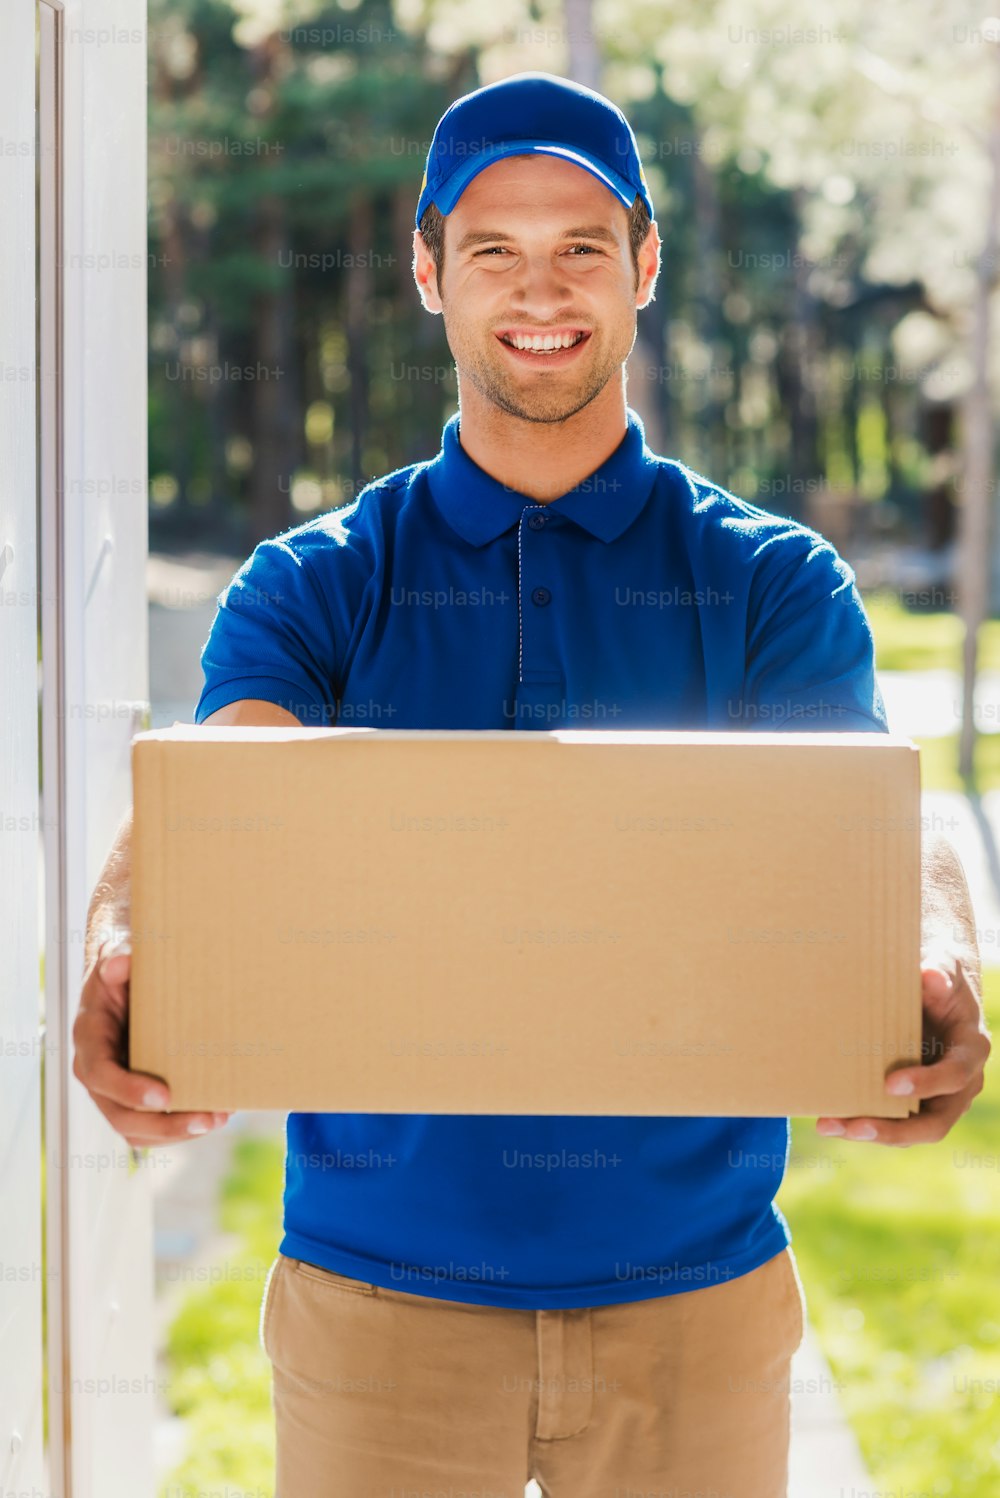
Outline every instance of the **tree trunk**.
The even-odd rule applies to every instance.
[[[647,444],[655,451],[661,451],[664,431],[659,408],[658,386],[645,375],[644,370],[658,367],[662,360],[653,337],[638,325],[636,340],[626,368],[628,378],[627,403],[639,415],[645,430]],[[595,35],[591,0],[565,0],[564,10],[569,52],[569,78],[596,91],[601,89],[602,59]]]
[[[277,287],[260,295],[257,301],[256,334],[257,365],[253,380],[254,449],[251,488],[251,521],[255,540],[273,536],[291,524],[290,487],[291,474],[298,455],[300,423],[294,394],[293,289],[291,274],[286,271]],[[279,197],[270,193],[258,201],[258,252],[265,265],[274,269],[287,260],[290,247],[285,202]]]
[[[923,444],[931,462],[931,481],[923,495],[923,538],[928,548],[933,551],[941,550],[953,540],[955,528],[955,510],[953,498],[953,482],[954,406],[951,401],[929,403],[925,406],[921,423]]]
[[[723,472],[727,446],[723,406],[712,392],[716,384],[715,365],[722,348],[721,213],[716,180],[701,151],[702,136],[695,138],[692,159],[693,203],[697,252],[696,285],[697,326],[699,335],[709,354],[709,365],[706,375],[706,398],[698,416],[704,444],[699,460],[703,472],[712,479],[719,473],[719,482],[726,482]]]
[[[592,0],[565,0],[565,19],[568,38],[569,66],[569,79],[596,91],[600,91],[601,59],[593,32]]]
[[[257,365],[252,377],[253,458],[250,488],[250,520],[254,541],[273,536],[293,523],[290,499],[291,476],[302,450],[302,423],[296,396],[294,321],[294,280],[290,271],[291,245],[287,203],[279,193],[264,191],[258,199],[256,249],[260,261],[275,280],[255,300],[255,346]],[[274,109],[272,87],[281,44],[273,32],[247,55],[255,84],[272,95],[264,117]]]
[[[167,407],[173,435],[171,446],[173,475],[179,487],[171,518],[184,522],[187,514],[187,492],[191,475],[189,431],[191,410],[183,377],[183,328],[179,310],[185,298],[187,250],[176,198],[172,197],[163,207],[161,242],[163,257],[164,300],[173,337],[173,346],[168,355],[177,372],[177,380],[167,380]],[[157,103],[164,105],[172,103],[172,82],[164,64],[161,47],[155,45],[151,52],[152,90]],[[159,144],[162,150],[166,142],[160,139]]]
[[[998,71],[990,137],[991,177],[987,220],[982,251],[978,261],[972,320],[973,381],[967,398],[963,434],[963,500],[960,511],[959,540],[959,589],[960,611],[964,627],[962,706],[959,759],[959,773],[970,781],[973,775],[975,735],[974,696],[977,666],[978,632],[989,611],[991,575],[991,516],[994,479],[993,445],[994,439],[989,367],[992,293],[996,272],[1000,218],[1000,49],[996,50]]]
[[[791,435],[791,470],[793,485],[794,504],[789,506],[789,513],[798,516],[802,513],[802,495],[809,493],[819,477],[818,418],[815,384],[816,380],[819,336],[816,300],[808,286],[809,266],[801,251],[800,236],[796,235],[793,272],[794,280],[793,317],[790,333],[793,358],[796,370],[796,399],[789,412]],[[801,226],[805,194],[800,190],[795,193],[796,225]]]
[[[370,259],[373,215],[371,197],[363,190],[354,195],[349,216],[349,240],[350,260],[345,282],[346,307],[347,359],[350,381],[349,405],[350,421],[351,496],[355,496],[373,475],[365,475],[363,457],[368,411],[368,356],[369,312],[372,282]]]

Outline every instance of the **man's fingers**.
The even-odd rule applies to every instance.
[[[128,953],[102,959],[87,980],[73,1030],[74,1048],[73,1073],[97,1100],[98,1096],[126,1108],[163,1110],[169,1106],[169,1089],[163,1081],[148,1074],[134,1072],[122,1065],[125,1043],[127,1004],[124,999],[123,986],[130,970],[131,959]]]
[[[921,948],[921,972],[931,970],[943,973],[952,986],[957,986],[961,975],[961,959],[949,946],[929,943]]]
[[[194,1112],[162,1113],[136,1111],[119,1105],[107,1099],[95,1100],[111,1126],[131,1144],[139,1146],[168,1144],[206,1133],[228,1121],[230,1113]]]
[[[890,1074],[895,1085],[886,1088],[888,1095],[909,1095],[919,1099],[925,1099],[958,1093],[968,1086],[981,1069],[980,1061],[966,1045],[956,1045],[949,1048],[947,1056],[940,1061],[918,1068],[901,1069]],[[899,1079],[908,1079],[912,1085],[907,1089],[898,1086]]]
[[[230,1112],[169,1112],[170,1094],[167,1084],[153,1075],[130,1070],[123,1062],[127,1061],[126,1047],[131,951],[127,941],[118,940],[100,948],[96,960],[85,978],[80,1006],[73,1028],[74,1052],[73,1071],[113,1129],[134,1147],[163,1145],[206,1133],[228,1121]]]
[[[922,1000],[926,1054],[928,1037],[937,1061],[893,1071],[886,1079],[886,1095],[910,1095],[920,1101],[919,1112],[903,1121],[868,1117],[816,1119],[816,1131],[823,1136],[897,1146],[940,1142],[968,1109],[982,1088],[984,1068],[991,1050],[991,1039],[984,1026],[979,1000],[969,982],[960,958],[948,949],[924,948],[921,956]]]
[[[959,1116],[966,1110],[959,1100],[952,1097],[922,1102],[920,1113],[904,1120],[892,1120],[870,1117],[840,1118],[819,1118],[816,1127],[820,1135],[838,1137],[848,1141],[862,1141],[876,1144],[902,1146],[938,1142],[943,1139]],[[832,1125],[840,1125],[836,1131]]]
[[[949,952],[929,952],[925,951],[921,964],[922,988],[922,1007],[926,1018],[930,1018],[935,1024],[948,1028],[960,1018],[966,1018],[978,1014],[978,1005],[974,994],[966,979],[959,959]]]
[[[123,1019],[127,1012],[131,971],[131,953],[124,952],[100,958],[96,964],[94,972],[84,991],[88,997],[91,986],[96,983],[100,992],[105,998],[106,1006],[117,1016]],[[101,1002],[96,996],[91,1002]]]
[[[150,1110],[158,1113],[169,1107],[170,1094],[167,1085],[160,1079],[152,1075],[129,1070],[121,1066],[105,1051],[87,1053],[86,1049],[78,1049],[73,1072],[94,1097],[105,1099],[111,1104],[131,1110]]]
[[[102,1005],[99,994],[95,1003],[81,1010],[74,1025],[75,1055],[73,1065],[73,1073],[91,1093],[98,1094],[126,1107],[163,1109],[169,1106],[169,1089],[163,1081],[148,1074],[134,1072],[123,1066],[120,1059],[124,1044],[124,1024],[109,1008]]]
[[[132,950],[130,944],[126,942],[120,942],[114,945],[106,944],[99,949],[96,965],[99,971],[103,973],[108,972],[112,977],[113,981],[119,981],[122,976],[127,977],[130,971]]]
[[[96,970],[100,980],[108,989],[121,989],[128,983],[131,971],[131,954],[124,952],[102,957],[96,965]]]

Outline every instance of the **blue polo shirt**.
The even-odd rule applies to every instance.
[[[532,731],[564,727],[888,731],[874,669],[871,633],[850,567],[817,532],[736,497],[683,466],[649,451],[639,416],[629,408],[626,435],[611,456],[585,481],[549,504],[538,503],[496,481],[464,452],[457,413],[446,423],[438,456],[375,480],[346,508],[326,513],[260,543],[223,592],[201,659],[205,678],[195,721],[240,698],[262,698],[283,705],[307,725]],[[786,1167],[790,1130],[787,1118],[289,1114],[281,1252],[378,1285],[455,1301],[536,1309],[612,1304],[697,1288],[747,1273],[782,1250],[791,1234],[774,1198]]]

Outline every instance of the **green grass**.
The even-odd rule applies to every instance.
[[[811,1120],[793,1121],[792,1163],[778,1200],[790,1223],[813,1325],[839,1385],[839,1397],[879,1490],[991,1498],[1000,1490],[1000,1072],[994,1058],[987,1070],[987,1086],[943,1142],[904,1150],[822,1138]],[[986,1003],[991,1031],[1000,1028],[1000,967],[985,973]]]
[[[166,1348],[170,1370],[167,1400],[187,1424],[188,1456],[164,1481],[160,1498],[203,1498],[206,1493],[270,1492],[274,1469],[274,1432],[270,1396],[270,1365],[258,1341],[258,1323],[265,1278],[281,1233],[281,1199],[283,1180],[283,1149],[280,1141],[242,1140],[234,1150],[234,1168],[223,1189],[220,1216],[221,1230],[237,1235],[238,1248],[218,1267],[218,1281],[190,1292],[171,1327]]]
[[[877,669],[888,671],[947,669],[960,673],[963,626],[955,613],[910,611],[901,604],[895,594],[877,591],[864,594],[864,605],[875,639]],[[974,772],[971,785],[966,785],[958,773],[958,735],[916,740],[921,750],[921,782],[925,790],[985,791],[1000,788],[1000,734],[978,734],[974,751]],[[980,631],[978,665],[980,670],[1000,670],[1000,619],[990,619]]]
[[[974,772],[970,786],[962,780],[958,770],[958,735],[913,740],[920,748],[921,784],[922,790],[947,790],[967,792],[971,790],[980,795],[1000,787],[1000,734],[977,735],[973,754]]]
[[[912,611],[904,607],[893,593],[875,590],[864,594],[864,606],[875,636],[877,669],[898,671],[941,669],[960,670],[963,626],[954,612]],[[1000,670],[1000,619],[989,619],[980,630],[978,662],[980,669]]]

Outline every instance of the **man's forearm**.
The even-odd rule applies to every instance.
[[[113,845],[92,895],[88,911],[84,953],[85,968],[89,968],[103,939],[128,932],[130,925],[130,898],[132,810],[130,806],[118,829]]]
[[[922,940],[925,947],[943,945],[951,949],[961,960],[969,982],[980,1001],[982,996],[982,970],[973,909],[964,872],[956,850],[942,833],[930,833],[923,838],[921,854]]]

